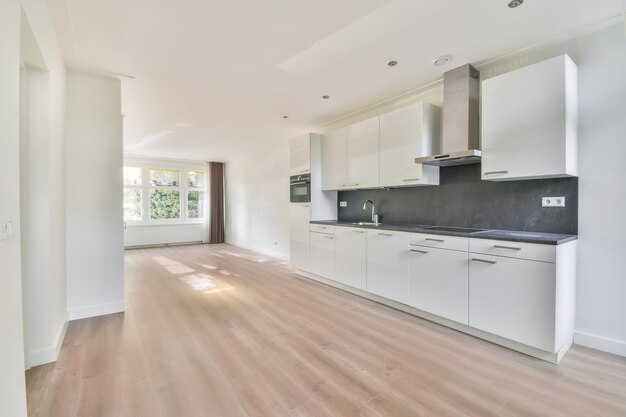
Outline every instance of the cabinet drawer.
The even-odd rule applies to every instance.
[[[469,243],[470,252],[498,256],[503,256],[515,258],[533,260],[547,262],[555,262],[556,258],[556,245],[551,245],[517,242],[497,240],[480,239],[470,238]]]
[[[467,252],[469,246],[468,241],[469,239],[465,237],[451,236],[417,233],[410,233],[410,245],[415,246],[415,245],[420,246],[433,247],[445,249],[449,249],[463,251]]]
[[[333,226],[318,224],[310,224],[310,231],[319,233],[334,234],[335,232],[335,227]]]

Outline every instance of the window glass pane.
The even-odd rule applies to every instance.
[[[124,213],[124,221],[133,220],[141,220],[142,216],[141,191],[140,189],[130,188],[124,188],[124,199],[123,203]]]
[[[123,170],[124,185],[141,185],[142,169],[137,167],[124,167]]]
[[[188,191],[188,219],[198,219],[204,217],[204,191]]]
[[[171,170],[151,169],[150,173],[151,177],[151,184],[154,186],[178,186],[180,179],[180,174],[178,170]]]
[[[196,188],[197,187],[203,187],[204,185],[204,172],[194,171],[189,171],[188,176],[188,186]]]
[[[151,219],[173,219],[180,218],[180,193],[178,190],[168,189],[157,190],[151,190]]]

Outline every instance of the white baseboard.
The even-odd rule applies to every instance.
[[[289,256],[281,253],[268,250],[250,245],[239,242],[232,241],[227,239],[225,243],[234,246],[254,251],[260,253],[264,255],[269,256],[283,260],[287,261],[289,260]]]
[[[582,332],[574,332],[574,343],[578,345],[589,347],[598,350],[617,355],[626,357],[626,342],[607,338]]]
[[[69,320],[75,320],[87,318],[122,312],[125,311],[125,300],[117,302],[102,304],[91,306],[82,307],[69,310]]]
[[[56,341],[54,345],[46,348],[32,350],[30,353],[29,362],[29,367],[32,367],[54,362],[57,360],[65,335],[69,321],[65,321],[61,327],[57,335]]]

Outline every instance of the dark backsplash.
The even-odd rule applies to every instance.
[[[348,207],[338,207],[338,220],[343,221],[370,221],[371,207],[366,210],[362,209],[364,202],[369,199],[373,201],[384,223],[399,223],[466,227],[570,234],[577,234],[578,214],[578,178],[567,178],[498,182],[480,181],[480,164],[472,164],[440,168],[440,186],[432,186],[386,189],[343,191],[338,194],[338,201],[347,201]],[[541,197],[565,197],[566,208],[541,208]]]

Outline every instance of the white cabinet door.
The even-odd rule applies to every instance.
[[[366,229],[343,227],[337,227],[335,230],[335,281],[362,290],[366,290],[366,257],[367,253],[366,248]]]
[[[469,284],[469,326],[550,352],[555,352],[555,287],[556,271],[555,264],[551,263],[470,253]]]
[[[290,175],[295,175],[307,173],[310,173],[310,135],[307,134],[293,139],[290,142],[290,160],[289,158]]]
[[[482,180],[503,180],[544,178],[576,175],[577,84],[576,67],[568,56],[562,55],[557,57],[518,69],[483,81],[481,89],[482,99],[481,125],[482,167]]]
[[[334,279],[334,236],[330,234],[314,232],[310,232],[310,272],[327,279]]]
[[[367,230],[367,276],[366,287],[368,292],[396,301],[407,304],[409,303],[408,291],[409,287],[408,272],[409,253],[408,249],[409,237],[408,233],[403,232]]]
[[[347,158],[348,188],[359,188],[374,187],[379,185],[379,117],[377,116],[356,123],[348,127],[347,144]]]
[[[417,157],[432,155],[440,152],[440,132],[441,108],[427,103],[420,102],[380,115],[380,186],[397,186],[418,185],[432,182],[431,178],[424,178],[423,169],[429,169],[433,167],[424,167],[413,160]]]
[[[309,233],[310,211],[310,203],[290,203],[290,262],[293,268],[305,271],[309,271]]]
[[[347,160],[346,152],[347,132],[347,128],[342,128],[323,135],[322,140],[322,190],[337,190],[347,188],[347,173],[346,168]]]
[[[411,246],[409,267],[410,275],[410,305],[418,309],[467,325],[468,319],[468,252],[465,252],[421,246]]]

